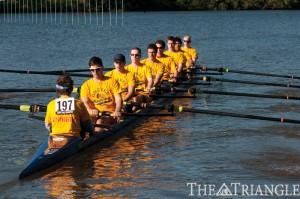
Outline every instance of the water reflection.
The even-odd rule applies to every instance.
[[[95,146],[89,150],[89,149],[67,163],[63,167],[43,176],[41,179],[49,195],[54,197],[63,198],[79,198],[83,197],[96,198],[134,198],[138,195],[133,191],[138,188],[146,188],[160,186],[165,186],[159,182],[160,175],[157,174],[156,169],[162,170],[159,172],[169,172],[165,164],[162,160],[164,157],[156,151],[160,149],[164,150],[173,144],[180,145],[180,142],[177,143],[177,139],[180,140],[180,135],[176,134],[176,130],[172,127],[172,123],[176,118],[169,117],[157,118],[148,119],[134,131],[130,131],[124,136],[118,139],[111,139],[102,146]],[[142,179],[150,179],[154,179],[150,185],[148,181]],[[154,127],[149,130],[149,126]],[[172,153],[170,150],[168,153]]]

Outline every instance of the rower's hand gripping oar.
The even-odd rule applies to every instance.
[[[166,110],[170,111],[183,112],[197,113],[204,114],[216,115],[223,116],[235,117],[240,118],[244,118],[261,120],[272,121],[285,123],[289,123],[300,124],[300,120],[287,119],[283,118],[276,118],[270,117],[260,116],[245,114],[234,113],[217,111],[201,110],[200,109],[186,108],[181,106],[167,105],[150,104],[144,103],[127,102],[126,104],[143,108],[150,108]]]

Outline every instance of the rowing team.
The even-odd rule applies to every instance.
[[[191,37],[187,35],[184,38],[184,46],[181,47],[183,41],[178,37],[168,36],[167,41],[168,50],[164,52],[166,43],[162,40],[158,40],[153,44],[149,44],[147,47],[148,58],[141,60],[141,49],[137,47],[132,48],[130,52],[131,64],[126,66],[125,56],[121,54],[115,55],[114,60],[115,69],[104,74],[102,60],[98,57],[92,57],[88,63],[93,77],[85,82],[81,87],[80,92],[81,100],[72,98],[71,95],[73,88],[73,81],[69,75],[61,75],[56,82],[56,88],[57,92],[60,97],[50,102],[47,107],[47,111],[45,121],[46,128],[50,131],[50,137],[61,135],[70,136],[79,136],[84,137],[86,133],[79,132],[90,132],[91,136],[96,131],[101,131],[99,127],[94,128],[94,124],[113,124],[119,121],[121,114],[121,110],[129,112],[134,110],[135,107],[128,107],[122,110],[122,102],[134,101],[135,102],[144,103],[152,101],[149,96],[153,87],[162,86],[164,81],[176,81],[177,77],[182,74],[191,67],[194,66],[198,55],[196,50],[190,46],[191,41]],[[100,113],[103,112],[114,112],[113,116],[101,116]]]

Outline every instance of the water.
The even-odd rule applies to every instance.
[[[174,118],[148,118],[136,128],[127,131],[123,137],[100,144],[84,152],[50,172],[21,181],[17,179],[19,172],[48,133],[45,129],[43,122],[28,118],[26,113],[14,110],[1,109],[0,118],[1,135],[0,142],[0,198],[200,198],[195,191],[195,196],[189,196],[190,190],[186,183],[209,184],[219,187],[223,184],[235,183],[259,185],[299,184],[300,171],[299,144],[299,125],[208,115],[185,113],[178,113]],[[238,12],[145,12],[124,13],[124,26],[109,26],[108,15],[106,13],[104,26],[83,25],[77,26],[28,22],[22,23],[4,22],[0,15],[0,32],[1,36],[0,51],[0,68],[20,70],[54,70],[87,68],[88,59],[95,55],[101,57],[106,68],[113,67],[113,56],[118,53],[124,53],[129,64],[129,53],[131,48],[137,46],[143,50],[143,57],[147,57],[145,50],[148,44],[171,35],[183,37],[186,33],[192,36],[192,46],[198,50],[200,57],[199,61],[208,67],[222,67],[239,70],[294,75],[299,75],[300,29],[300,11],[240,11]],[[299,106],[298,101],[214,95],[204,94],[193,100],[174,100],[174,104],[204,109],[276,117],[299,119]],[[0,73],[1,88],[52,88],[57,77],[53,76]],[[268,94],[290,94],[294,96],[300,96],[298,89],[216,82],[207,89],[212,90]],[[47,104],[51,99],[56,97],[56,93],[0,93],[0,102],[8,104]],[[224,78],[281,83],[292,83],[300,85],[300,81],[278,78],[228,73]],[[87,78],[74,78],[76,86],[81,85]],[[241,198],[238,196],[225,197],[217,196],[204,196],[208,198]],[[249,196],[246,198],[260,198],[260,196]]]

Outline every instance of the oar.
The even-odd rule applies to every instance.
[[[0,104],[0,108],[9,109],[18,110],[26,112],[46,112],[47,107],[42,105],[14,105],[4,104]]]
[[[182,88],[178,88],[174,87],[176,88],[154,88],[151,90],[162,91],[166,91],[171,92],[169,91],[178,92],[187,92],[194,95],[195,94],[213,94],[222,95],[241,96],[251,97],[266,98],[283,99],[296,100],[300,100],[300,97],[296,97],[285,95],[287,96],[277,95],[258,94],[246,93],[231,92],[221,91],[215,91],[205,90],[193,88],[186,89]],[[159,96],[160,95],[156,96],[159,97]]]
[[[205,85],[209,86],[212,85],[210,82],[208,83],[203,82],[205,83],[202,82],[169,82],[170,84],[179,85],[177,84],[184,85]]]
[[[22,89],[0,89],[0,92],[56,92],[56,89],[49,88],[45,88],[29,89],[26,88]],[[75,93],[77,93],[79,88],[74,88],[72,92]]]
[[[159,113],[129,113],[121,112],[122,117],[123,116],[138,117],[142,116],[143,117],[158,116],[175,116],[175,114],[171,113],[161,113],[163,114]],[[105,115],[103,116],[110,116],[114,117],[115,115],[114,113],[106,112],[101,112],[100,111],[99,116]]]
[[[234,113],[217,111],[201,110],[199,109],[185,108],[181,106],[167,105],[150,104],[142,103],[126,102],[125,104],[133,106],[135,106],[143,108],[150,108],[166,110],[170,111],[185,112],[197,113],[204,114],[216,115],[233,117],[242,118],[254,119],[261,120],[272,121],[286,123],[291,123],[300,124],[300,120],[287,119],[283,118],[277,118],[261,116],[245,114]]]
[[[177,96],[179,95],[174,96],[168,95],[151,95],[153,94],[149,95],[150,97],[155,98],[198,98],[195,96],[183,96],[185,95],[181,96]]]
[[[91,70],[87,69],[83,69],[65,70],[47,71],[43,71],[25,70],[18,70],[4,69],[0,69],[0,72],[14,73],[27,74],[37,74],[50,75],[54,75],[69,74],[75,76],[76,74],[71,72],[88,72]],[[105,68],[102,70],[107,71],[114,69],[115,68]],[[81,74],[84,75],[86,74]],[[89,76],[91,76],[90,74]]]
[[[222,67],[216,68],[212,68],[202,67],[199,69],[202,69],[204,71],[210,71],[208,70],[213,71],[223,72],[230,73],[228,72],[234,73],[247,74],[263,76],[276,77],[288,78],[293,79],[300,79],[300,77],[292,75],[284,75],[268,73],[253,72],[247,71],[235,70],[223,68]]]
[[[40,112],[46,112],[47,108],[46,106],[40,105],[14,105],[4,104],[0,104],[0,108],[8,109],[19,110],[25,112],[29,112],[33,113]],[[124,116],[135,116],[133,117],[146,116],[148,117],[153,116],[174,116],[174,114],[162,114],[148,113],[142,114],[144,113],[128,113],[122,112],[121,115]],[[114,113],[104,112],[100,112],[99,115],[114,116]]]
[[[198,75],[223,75],[223,73],[215,73],[201,72],[188,72],[187,70],[187,73]]]
[[[249,84],[258,85],[274,86],[281,87],[287,87],[296,88],[300,88],[300,85],[286,84],[270,83],[264,82],[246,81],[241,80],[227,79],[222,79],[206,76],[208,77],[193,77],[190,79],[202,80],[210,83],[212,81],[228,82],[233,83]]]
[[[49,75],[56,75],[67,74],[71,76],[84,77],[92,77],[92,75],[90,74],[83,74],[73,73],[57,72],[59,73],[55,72],[39,71],[28,71],[16,70],[12,70],[0,69],[0,72],[16,73],[23,74],[32,74]]]

